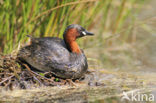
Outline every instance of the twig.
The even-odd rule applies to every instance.
[[[32,71],[28,66],[27,64],[23,64],[32,75],[34,74],[45,79],[50,80],[47,78],[42,76],[37,73]]]
[[[9,77],[0,82],[0,85],[6,81],[10,79],[16,75],[13,75]]]
[[[44,85],[43,84],[37,77],[33,76],[34,79],[38,81],[40,85]]]
[[[27,64],[21,64],[25,66],[28,71],[29,71],[32,76],[33,74],[31,70],[28,66]]]
[[[49,79],[40,75],[35,72],[34,72],[29,68],[27,64],[23,64],[31,74],[34,78],[33,74],[35,74],[35,75],[45,79],[46,80],[51,81],[49,82],[54,82]],[[41,83],[40,80],[39,83]],[[34,79],[36,79],[35,77]]]
[[[23,64],[31,75],[32,75],[34,79],[38,81],[40,84],[41,85],[42,85],[41,81],[32,74],[36,74],[35,73],[31,71],[31,70],[28,66],[27,64]]]

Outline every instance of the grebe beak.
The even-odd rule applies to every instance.
[[[92,33],[87,31],[82,31],[82,33],[85,37],[87,35],[91,35],[91,36],[95,34]]]

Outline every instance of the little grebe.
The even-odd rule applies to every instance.
[[[82,37],[88,35],[92,35],[94,34],[87,31],[82,27],[81,26],[76,24],[71,24],[73,25],[69,25],[64,32],[63,36],[64,38],[63,40],[59,38],[53,37],[31,38],[31,44],[20,49],[19,53],[18,54],[18,58],[23,61],[24,61],[30,65],[38,70],[45,72],[49,72],[48,71],[52,72],[55,76],[66,79],[77,79],[83,77],[86,72],[88,68],[87,60],[84,53],[83,52],[79,47],[76,41],[77,38]]]

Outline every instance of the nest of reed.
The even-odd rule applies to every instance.
[[[66,85],[74,85],[74,82],[76,82],[76,79],[75,81],[68,79],[65,80],[60,78],[55,77],[52,73],[49,72],[45,73],[39,73],[32,71],[28,65],[20,62],[17,58],[16,60],[16,56],[10,55],[3,55],[1,52],[0,57],[0,88],[3,87],[6,89],[12,90],[16,88],[22,89],[26,89],[36,87],[45,86],[49,86]]]

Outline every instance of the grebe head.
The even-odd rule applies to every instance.
[[[77,24],[72,24],[68,26],[67,27],[63,35],[64,39],[69,33],[71,37],[72,36],[76,38],[77,38],[89,35],[95,35],[93,33],[89,32],[86,30],[81,26]]]
[[[93,33],[89,32],[79,25],[77,24],[72,24],[68,26],[64,32],[64,35],[63,33],[64,40],[66,44],[68,49],[72,52],[79,53],[81,53],[81,50],[80,50],[78,45],[75,40],[78,38],[89,35],[95,35]]]

